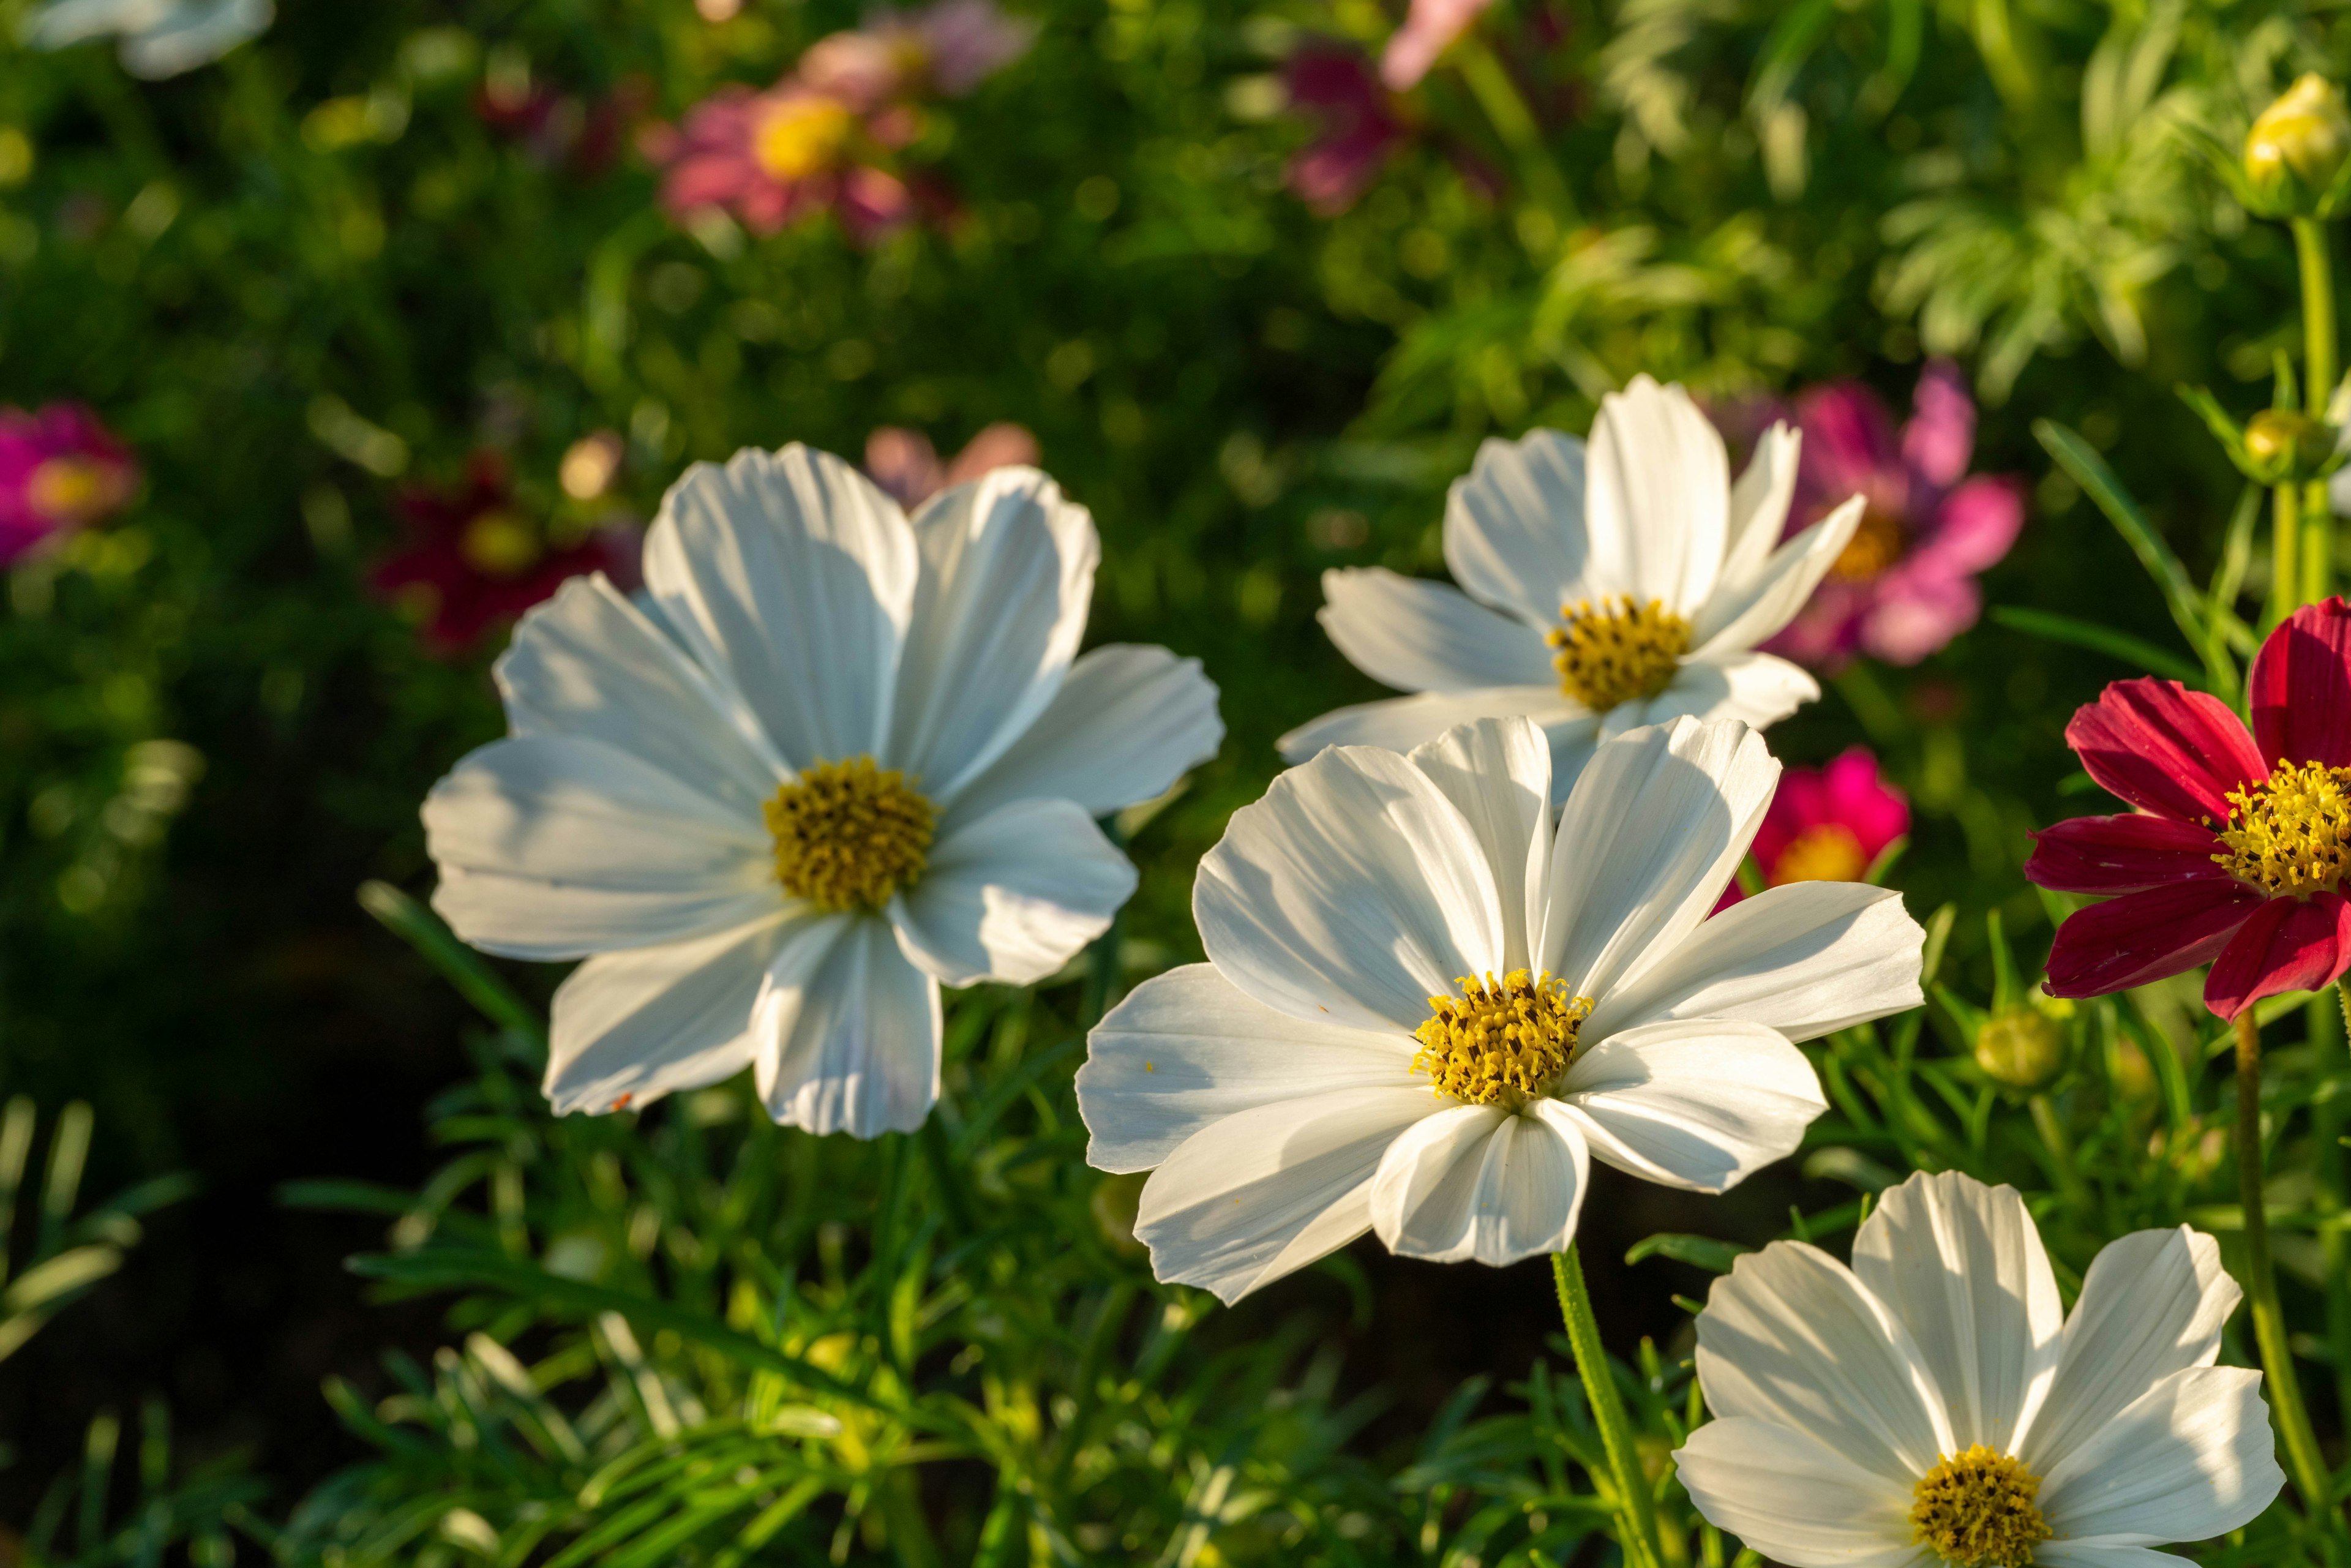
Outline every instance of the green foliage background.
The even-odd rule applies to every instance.
[[[1487,434],[1587,424],[1600,395],[1640,370],[1721,396],[1860,376],[1903,407],[1923,354],[1959,355],[1986,401],[1976,466],[2034,482],[2026,535],[1986,584],[1992,603],[2091,618],[2187,654],[2130,551],[2030,435],[2034,418],[2071,425],[2122,475],[2199,583],[2218,567],[2241,484],[2172,387],[2200,382],[2239,412],[2266,401],[2274,354],[2297,351],[2292,247],[2195,163],[2182,125],[2230,138],[2295,71],[2351,66],[2338,13],[2298,5],[2023,0],[1502,0],[1417,96],[1427,127],[1350,212],[1318,219],[1284,188],[1285,162],[1311,134],[1270,89],[1283,55],[1308,35],[1376,47],[1399,18],[1372,0],[1050,0],[1030,56],[934,120],[925,142],[961,197],[959,221],[858,251],[822,221],[768,238],[671,224],[638,157],[590,172],[536,157],[475,112],[486,72],[595,99],[627,86],[670,120],[725,82],[766,83],[857,11],[843,0],[757,0],[715,25],[685,0],[406,0],[360,8],[289,1],[264,40],[170,83],[134,82],[100,47],[0,59],[0,398],[89,402],[142,455],[144,499],[56,562],[18,569],[0,616],[0,1089],[96,1108],[95,1181],[193,1172],[203,1196],[155,1216],[120,1275],[0,1365],[0,1512],[28,1561],[269,1552],[301,1562],[1166,1561],[1567,1562],[1597,1522],[1581,1396],[1543,1369],[1544,1282],[1343,1258],[1235,1312],[1152,1281],[1119,1221],[1134,1190],[1084,1169],[1069,1081],[1103,995],[1197,951],[1186,910],[1193,862],[1276,770],[1272,737],[1326,707],[1377,695],[1314,626],[1322,568],[1372,562],[1437,574],[1442,490]],[[428,888],[415,803],[455,756],[500,731],[486,656],[434,659],[363,581],[395,539],[394,486],[455,476],[486,445],[510,453],[525,502],[553,511],[559,455],[590,429],[625,432],[624,498],[643,517],[686,462],[794,439],[854,455],[877,423],[915,425],[946,449],[1007,418],[1038,433],[1049,469],[1096,514],[1105,550],[1091,634],[1198,653],[1224,692],[1227,747],[1134,841],[1144,881],[1113,950],[1058,985],[972,994],[950,1012],[946,1097],[930,1131],[867,1146],[776,1132],[734,1088],[620,1118],[554,1122],[535,1092],[537,970],[492,977],[451,952],[389,891],[372,907],[488,1007],[487,1022],[352,900],[361,881]],[[1989,622],[1915,671],[1858,667],[1771,738],[1794,762],[1871,744],[1918,812],[1896,880],[1919,916],[1956,904],[1940,972],[1957,1004],[1818,1049],[1837,1103],[1802,1167],[1699,1206],[1615,1193],[1593,1222],[1604,1316],[1658,1454],[1689,1418],[1683,1310],[1731,1245],[1852,1225],[1855,1194],[1911,1166],[1963,1167],[2025,1187],[2071,1277],[2120,1228],[2189,1218],[2225,1229],[2231,1194],[2215,1144],[2234,1092],[2175,994],[2084,1009],[2070,1073],[2036,1105],[2001,1096],[1966,1058],[1960,1019],[1996,988],[1995,910],[2030,979],[2050,915],[2018,876],[2029,828],[2072,809],[2064,718],[2127,664]],[[2280,1177],[2318,1215],[2332,1143],[2309,1117],[2338,1049],[2321,1026],[2279,1079]],[[2321,1363],[2351,1330],[2293,1282]],[[2325,1272],[2317,1219],[2281,1245],[2306,1278]],[[54,1252],[28,1198],[18,1254]],[[2257,1536],[2243,1560],[2283,1562],[2302,1546]]]

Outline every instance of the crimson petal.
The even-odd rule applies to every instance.
[[[2151,982],[2210,961],[2244,921],[2266,901],[2259,892],[2231,880],[2197,882],[2130,893],[2076,912],[2061,925],[2049,957],[2047,988],[2051,995],[2075,998],[2103,995]]]
[[[2177,682],[2143,677],[2111,684],[2097,700],[2078,709],[2064,736],[2093,779],[2113,794],[2149,811],[2189,822],[2227,821],[2227,792],[2241,785],[2265,780],[2269,773],[2242,723],[2226,705],[2209,694],[2189,691]]]
[[[2228,873],[2211,857],[2221,847],[2211,831],[2198,825],[2144,813],[2071,819],[2032,834],[2036,844],[2023,869],[2028,880],[2044,888],[2069,893],[2109,894],[2175,883],[2227,878]]]
[[[2254,660],[2249,682],[2249,706],[2261,755],[2268,765],[2283,758],[2297,763],[2318,761],[2329,767],[2351,766],[2351,609],[2340,597],[2300,609],[2271,632]]]
[[[2305,901],[2286,898],[2272,899],[2250,916],[2214,962],[2203,992],[2208,1008],[2223,1020],[2231,1020],[2259,998],[2283,993],[2317,989],[2335,980],[2351,962],[2351,903],[2337,894],[2319,894]]]

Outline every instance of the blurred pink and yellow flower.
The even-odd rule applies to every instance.
[[[1317,215],[1331,217],[1350,208],[1375,181],[1407,134],[1398,106],[1366,58],[1343,45],[1317,42],[1301,47],[1285,64],[1283,80],[1290,107],[1303,111],[1316,124],[1317,139],[1291,157],[1286,174],[1290,188]]]
[[[1887,847],[1908,833],[1912,817],[1905,796],[1881,778],[1876,758],[1866,749],[1855,746],[1820,768],[1787,768],[1750,848],[1767,887],[1802,882],[1860,882]],[[1717,907],[1727,907],[1745,895],[1734,882]]]
[[[1380,74],[1386,86],[1397,91],[1407,90],[1418,83],[1447,48],[1462,36],[1489,5],[1492,0],[1412,0],[1405,24],[1389,39],[1383,53]]]
[[[1957,365],[1939,360],[1928,362],[1917,387],[1913,417],[1898,432],[1878,395],[1856,382],[1835,382],[1812,389],[1798,397],[1795,413],[1803,435],[1798,486],[1788,526],[1801,528],[1855,492],[1867,497],[1868,508],[1855,536],[1802,614],[1767,647],[1816,669],[1835,670],[1858,653],[1896,664],[1916,664],[1973,624],[1982,610],[1976,576],[2006,556],[2025,515],[2022,481],[2011,476],[1969,476],[1977,411]]]
[[[1034,43],[1038,29],[1034,21],[1008,16],[990,0],[938,0],[935,4],[910,12],[884,10],[871,15],[862,28],[829,35],[804,52],[795,74],[807,85],[871,107],[890,99],[928,95],[950,98],[966,96],[987,77],[1021,57]]]
[[[1041,455],[1034,434],[1019,424],[1001,422],[982,428],[952,460],[943,462],[929,438],[918,431],[898,426],[881,426],[871,433],[866,444],[864,470],[876,484],[910,512],[939,491],[976,479],[999,467],[1037,465]]]
[[[13,408],[0,409],[0,566],[13,564],[47,543],[100,521],[125,505],[137,490],[141,473],[132,454],[105,428],[92,411],[78,403],[53,403],[34,413]]]

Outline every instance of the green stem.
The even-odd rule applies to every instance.
[[[2338,338],[2331,256],[2325,231],[2319,220],[2305,215],[2291,221],[2300,273],[2305,346],[2305,413],[2323,423],[2336,382]],[[2334,520],[2325,483],[2308,486],[2304,504],[2304,570],[2299,585],[2301,603],[2315,603],[2330,594],[2334,549]]]
[[[2283,622],[2303,602],[2298,591],[2301,560],[2300,528],[2300,490],[2294,484],[2277,485],[2273,491],[2274,512],[2272,595],[2269,620],[2272,624]]]
[[[2337,984],[2335,998],[2314,996],[2306,1009],[2313,1056],[2313,1078],[2320,1087],[2311,1110],[2317,1178],[2315,1207],[2325,1219],[2340,1216],[2345,1205],[2344,1102],[2328,1082],[2342,1075],[2346,1066],[2345,1020],[2337,1007],[2351,1009],[2351,999]],[[2319,1235],[2325,1294],[2328,1341],[2333,1352],[2339,1409],[2351,1414],[2351,1249],[2339,1225],[2322,1224]]]
[[[2261,1050],[2258,1023],[2250,1006],[2235,1020],[2238,1106],[2237,1146],[2245,1245],[2245,1285],[2274,1417],[2284,1445],[2289,1469],[2312,1517],[2333,1517],[2331,1478],[2312,1428],[2298,1382],[2271,1258],[2266,1215],[2261,1131]]]
[[[1573,213],[1572,199],[1539,124],[1506,68],[1473,31],[1466,34],[1451,47],[1450,57],[1494,131],[1516,159],[1531,196],[1562,220]]]
[[[1552,1267],[1562,1314],[1574,1357],[1614,1473],[1612,1479],[1620,1511],[1622,1545],[1630,1568],[1660,1568],[1665,1560],[1659,1540],[1654,1501],[1599,1333],[1576,1248],[1572,1244],[1565,1251],[1552,1256]]]

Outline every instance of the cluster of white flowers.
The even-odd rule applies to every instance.
[[[1827,1103],[1800,1041],[1919,1005],[1922,933],[1894,893],[1860,883],[1798,882],[1711,914],[1748,850],[1780,775],[1756,730],[1817,693],[1806,675],[1753,647],[1792,617],[1854,531],[1860,498],[1783,544],[1797,438],[1775,427],[1734,486],[1720,440],[1682,392],[1643,380],[1603,407],[1591,445],[1548,431],[1487,448],[1450,497],[1447,559],[1470,594],[1378,571],[1331,573],[1325,626],[1366,672],[1422,694],[1327,715],[1282,742],[1298,760],[1199,862],[1193,907],[1208,960],[1148,979],[1095,1027],[1076,1089],[1096,1167],[1149,1173],[1135,1228],[1159,1276],[1237,1299],[1372,1231],[1401,1255],[1505,1264],[1570,1245],[1595,1159],[1652,1183],[1719,1193],[1793,1150]],[[1165,649],[1111,645],[1080,656],[1098,548],[1090,516],[1034,469],[1005,468],[905,512],[844,462],[791,446],[687,472],[650,532],[642,595],[585,578],[525,619],[496,671],[513,733],[462,760],[424,807],[441,913],[468,942],[517,958],[584,960],[557,993],[547,1092],[559,1111],[611,1112],[751,1069],[771,1114],[814,1133],[913,1130],[939,1094],[942,987],[1045,979],[1107,929],[1136,874],[1095,820],[1163,793],[1222,741],[1214,686]],[[1699,1511],[1787,1564],[2149,1567],[2147,1545],[2234,1529],[2280,1489],[2256,1375],[2212,1365],[2234,1295],[2210,1239],[2184,1230],[2129,1236],[2100,1255],[2069,1321],[2021,1199],[1953,1175],[1913,1178],[1862,1226],[1851,1266],[1785,1242],[1740,1262],[1698,1319],[1700,1382],[1715,1414],[1677,1458]]]

